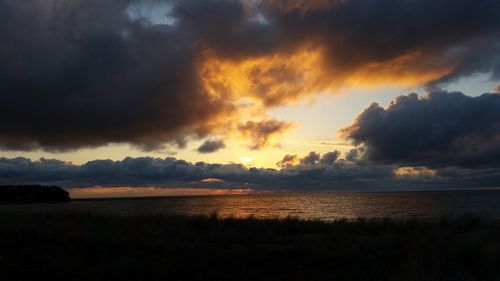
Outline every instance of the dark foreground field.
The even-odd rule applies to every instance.
[[[14,280],[427,280],[500,280],[500,224],[469,218],[447,221],[426,222],[385,220],[325,223],[291,220],[219,219],[215,217],[190,217],[139,216],[125,217],[84,214],[0,214],[0,280]]]

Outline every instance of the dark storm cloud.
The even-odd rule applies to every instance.
[[[39,148],[56,151],[118,143],[131,143],[148,151],[168,142],[184,145],[188,137],[199,138],[208,136],[223,122],[221,116],[235,114],[234,100],[207,95],[198,73],[201,57],[208,52],[221,58],[235,61],[278,53],[291,54],[305,45],[320,49],[325,57],[323,80],[335,79],[338,84],[353,74],[371,69],[372,74],[402,77],[434,73],[431,78],[420,78],[415,81],[446,81],[476,72],[493,72],[493,79],[498,79],[499,54],[500,2],[495,0],[413,0],[287,1],[185,0],[181,1],[131,0],[0,0],[0,148],[29,150]],[[153,14],[138,15],[130,14],[131,7],[149,6]],[[254,148],[259,148],[265,139],[256,135]],[[284,77],[279,83],[297,84],[297,80]],[[264,101],[269,99],[264,88],[257,96]],[[288,98],[286,94],[277,101],[285,103]],[[280,105],[274,98],[272,106]],[[378,79],[368,76],[375,84]],[[292,90],[288,95],[296,97]]]
[[[300,160],[300,164],[303,165],[315,165],[320,159],[320,154],[313,151],[314,152],[311,152],[303,158]]]
[[[351,0],[349,1],[312,1],[316,2],[332,2],[331,7],[326,9],[314,9],[304,12],[300,5],[285,13],[278,9],[270,9],[269,16],[274,24],[280,27],[282,36],[290,40],[310,40],[326,47],[329,65],[337,75],[356,70],[370,63],[383,64],[412,53],[421,56],[417,59],[411,59],[408,64],[393,65],[400,70],[400,75],[407,75],[407,67],[420,72],[432,71],[436,69],[450,68],[449,74],[435,79],[445,81],[476,72],[489,72],[500,67],[500,43],[499,39],[500,23],[500,2],[493,0],[472,1],[468,0],[449,0],[445,1],[423,0],[385,0],[375,1]],[[303,1],[266,1],[271,2],[291,3]]]
[[[224,141],[222,140],[215,140],[207,139],[197,150],[198,152],[203,153],[210,153],[215,152],[221,149],[226,147]]]
[[[147,157],[132,158],[128,157],[120,161],[104,160],[94,160],[81,165],[77,165],[57,160],[42,159],[35,161],[25,158],[0,158],[0,184],[56,184],[67,188],[100,186],[107,187],[120,186],[137,187],[152,186],[168,188],[173,187],[230,188],[249,188],[260,190],[396,190],[493,187],[497,187],[500,180],[500,169],[475,169],[448,167],[435,170],[429,170],[425,168],[404,168],[412,173],[401,173],[397,165],[389,165],[348,161],[338,151],[321,155],[313,152],[303,157],[289,155],[282,161],[288,164],[279,169],[247,167],[240,164],[213,164],[202,162],[193,163],[170,157],[164,159]],[[310,161],[312,155],[319,155],[320,160]],[[334,155],[340,156],[333,162]]]
[[[467,168],[500,168],[500,95],[487,93],[476,97],[470,97],[458,92],[448,92],[440,90],[433,90],[425,97],[419,97],[415,94],[399,97],[389,105],[386,109],[375,103],[371,105],[361,113],[350,127],[343,129],[343,133],[357,145],[361,145],[365,151],[365,157],[372,161],[386,163],[415,166],[440,167],[455,166]]]
[[[329,152],[323,155],[319,161],[322,164],[329,165],[334,163],[339,159],[340,153],[339,151],[332,151],[334,152]],[[346,159],[348,160],[347,156]]]
[[[171,141],[182,144],[185,136],[191,134],[205,135],[208,130],[204,125],[204,120],[213,119],[226,110],[226,105],[221,101],[212,100],[204,94],[197,81],[192,38],[181,30],[167,25],[153,25],[133,20],[125,13],[130,1],[100,0],[77,1],[45,0],[12,1],[2,0],[0,6],[0,146],[9,149],[29,149],[41,147],[51,150],[62,150],[87,146],[104,145],[111,142],[129,142],[145,149],[153,149],[164,142]]]
[[[216,179],[220,181],[208,183],[212,187],[236,187],[247,186],[259,189],[307,189],[310,184],[314,184],[314,188],[343,188],[348,185],[361,182],[391,178],[393,174],[392,168],[387,166],[363,166],[341,159],[325,164],[319,162],[295,165],[290,165],[283,169],[249,168],[239,164],[211,164],[203,162],[191,163],[170,157],[165,159],[145,157],[135,158],[128,157],[120,161],[104,160],[98,160],[90,161],[82,165],[76,165],[56,160],[42,159],[35,161],[20,157],[11,159],[0,158],[0,184],[40,183],[51,184],[59,184],[66,187],[109,186],[145,186],[176,187],[207,186],[202,180],[207,179]],[[296,157],[302,163],[308,162],[303,159]]]

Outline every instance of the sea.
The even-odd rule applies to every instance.
[[[266,193],[230,195],[185,196],[169,197],[127,198],[87,199],[77,199],[67,203],[45,204],[0,205],[0,212],[18,211],[25,212],[63,212],[68,213],[77,212],[107,214],[124,216],[133,215],[184,215],[191,216],[216,214],[220,217],[244,218],[248,217],[261,218],[294,218],[308,220],[332,221],[342,219],[351,220],[361,218],[371,219],[376,218],[409,219],[413,218],[430,220],[466,216],[473,216],[487,219],[500,220],[500,190],[462,191],[402,192],[323,192],[301,193]]]

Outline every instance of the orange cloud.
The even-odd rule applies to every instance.
[[[164,149],[165,144],[178,144],[182,147],[190,139],[239,136],[239,124],[266,120],[266,109],[290,104],[339,87],[389,85],[415,86],[420,84],[445,82],[476,73],[493,72],[498,69],[498,22],[500,7],[499,1],[463,1],[457,6],[454,0],[387,1],[317,0],[243,0],[239,1],[173,0],[159,12],[168,18],[159,19],[156,14],[130,12],[140,6],[149,7],[152,1],[97,1],[91,5],[82,0],[71,1],[71,5],[39,5],[39,1],[33,0],[21,5],[16,1],[7,1],[0,11],[0,18],[6,18],[5,30],[0,37],[0,58],[4,83],[0,83],[0,99],[3,103],[0,113],[0,148],[14,150],[34,150],[61,151],[119,143],[128,143],[146,150]],[[86,15],[77,18],[66,16],[73,14]]]
[[[431,169],[424,167],[402,167],[395,169],[394,174],[398,177],[432,177],[437,175],[437,171],[433,169]]]
[[[243,135],[245,137],[250,139],[251,143],[249,147],[250,149],[255,150],[262,148],[272,143],[275,138],[279,136],[292,127],[291,123],[284,122],[273,119],[269,120],[261,121],[259,122],[249,121],[244,124],[240,125],[239,129]]]
[[[206,178],[201,180],[200,181],[200,182],[205,183],[223,182],[223,180],[215,178]]]
[[[324,89],[327,84],[326,73],[323,68],[321,51],[317,48],[305,47],[291,53],[279,53],[258,57],[246,58],[238,61],[218,58],[210,52],[206,52],[198,72],[206,92],[213,98],[220,98],[236,100],[247,99],[268,107],[283,105],[297,100],[301,97],[314,94]]]
[[[384,85],[414,86],[432,81],[444,76],[452,71],[452,66],[427,60],[421,52],[415,51],[389,60],[377,62],[368,62],[343,69],[339,66],[326,64],[328,60],[323,48],[306,45],[293,51],[255,57],[239,59],[220,58],[210,51],[205,51],[201,57],[198,75],[205,92],[212,100],[232,106],[233,112],[226,111],[222,118],[213,118],[214,126],[203,125],[229,138],[236,138],[240,135],[251,141],[250,149],[260,149],[272,143],[271,139],[275,139],[292,127],[290,123],[274,120],[265,120],[267,108],[287,105],[297,102],[306,97],[313,97],[320,92],[327,91],[342,87],[368,87]],[[255,121],[255,116],[261,117]]]
[[[222,59],[215,56],[210,52],[206,52],[199,69],[199,75],[205,90],[208,95],[214,99],[223,99],[236,101],[249,100],[251,105],[265,108],[286,105],[298,101],[302,98],[315,95],[320,92],[326,91],[345,86],[352,87],[368,87],[384,85],[396,85],[408,87],[420,85],[434,81],[451,73],[453,69],[452,64],[429,59],[420,51],[409,52],[388,60],[378,61],[369,61],[348,67],[338,66],[333,62],[325,63],[328,59],[322,48],[306,44],[293,52],[284,52],[238,60]]]
[[[426,57],[420,52],[417,51],[405,54],[390,60],[381,62],[370,62],[363,65],[351,73],[347,73],[345,79],[345,84],[349,86],[362,87],[367,87],[385,85],[395,85],[411,87],[427,83],[443,77],[452,72],[453,69],[452,65],[444,64],[440,64],[433,61],[426,61]]]
[[[265,56],[248,58],[237,60],[219,58],[209,51],[205,51],[201,59],[198,73],[205,92],[210,99],[233,105],[235,110],[230,114],[226,114],[223,119],[217,119],[215,124],[224,124],[220,127],[210,126],[212,130],[224,135],[228,138],[243,138],[250,142],[249,148],[254,150],[275,144],[274,140],[293,127],[291,123],[268,118],[266,112],[268,108],[290,104],[296,102],[305,97],[312,96],[327,87],[327,76],[322,66],[322,52],[317,48],[304,47],[292,53],[279,53]]]
[[[296,155],[290,155],[288,154],[284,156],[283,159],[276,163],[276,166],[283,168],[292,167],[298,164],[300,161],[299,157]]]

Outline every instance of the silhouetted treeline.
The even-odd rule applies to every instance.
[[[342,220],[331,223],[298,220],[220,219],[216,217],[191,217],[151,215],[117,216],[86,213],[24,212],[12,212],[13,208],[0,209],[0,275],[3,280],[80,280],[107,281],[112,280],[235,281],[299,281],[364,280],[385,281],[500,280],[500,222],[479,220],[473,218],[433,221],[362,220],[352,221]]]
[[[65,202],[70,201],[69,193],[60,187],[56,186],[28,185],[0,185],[0,203],[26,203],[49,202]]]

